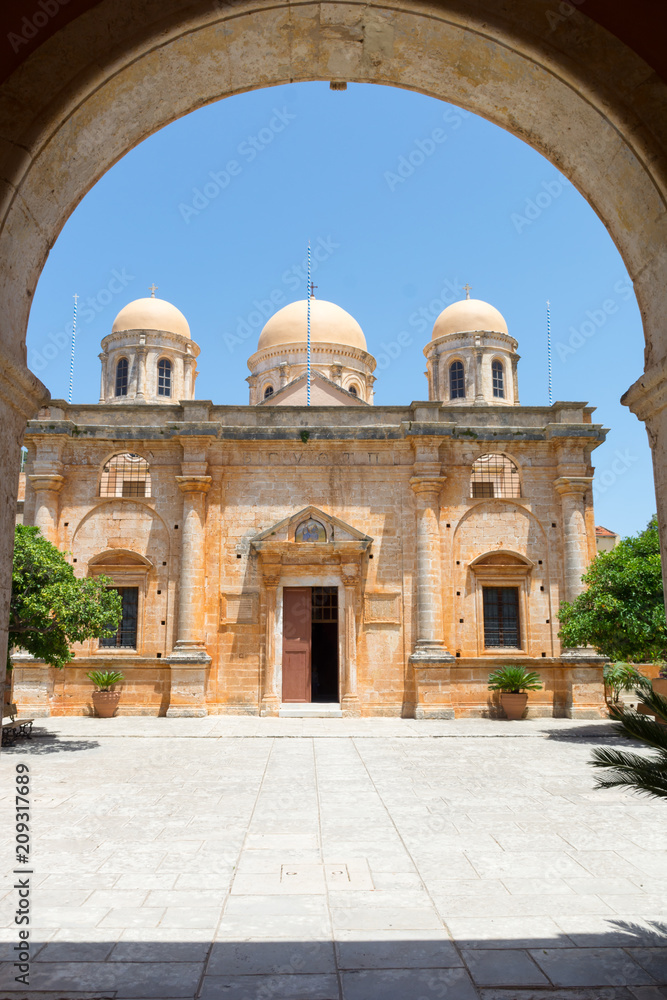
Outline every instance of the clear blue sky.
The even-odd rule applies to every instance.
[[[80,296],[74,401],[98,401],[100,341],[125,303],[147,294],[150,283],[185,313],[201,352],[197,397],[223,404],[248,403],[246,358],[255,350],[263,313],[269,318],[272,292],[283,304],[306,295],[301,268],[309,238],[323,259],[314,276],[317,296],[336,302],[356,317],[378,362],[375,404],[404,404],[427,397],[423,351],[437,313],[470,283],[473,295],[499,307],[519,343],[521,403],[540,406],[547,402],[546,299],[552,302],[554,400],[586,400],[598,408],[593,418],[611,429],[606,442],[596,453],[596,521],[624,535],[641,530],[655,509],[650,453],[643,425],[619,403],[619,397],[643,370],[643,338],[639,311],[624,265],[604,226],[573,186],[547,161],[520,140],[480,118],[430,98],[391,88],[352,84],[344,93],[330,91],[326,83],[311,83],[261,90],[228,99],[189,115],[143,142],[104,176],[71,216],[47,261],[35,295],[28,332],[28,361],[56,398],[67,398],[69,371],[69,337],[74,291]],[[412,338],[409,347],[398,347],[401,332]]]

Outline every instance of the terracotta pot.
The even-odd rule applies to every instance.
[[[502,692],[500,696],[501,705],[508,719],[513,721],[521,719],[525,710],[528,698],[527,693],[516,693]]]
[[[97,715],[102,718],[112,718],[119,702],[120,696],[120,692],[116,692],[111,690],[99,691],[95,690],[92,695],[93,705]]]

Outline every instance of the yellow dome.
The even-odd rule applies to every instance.
[[[498,310],[487,302],[476,299],[465,299],[449,305],[438,317],[433,327],[432,341],[448,334],[480,332],[481,331],[508,334],[506,321]]]
[[[331,343],[354,347],[366,352],[367,348],[365,337],[361,328],[355,319],[338,305],[324,300],[311,298],[311,341]],[[268,320],[259,337],[258,350],[294,343],[301,343],[307,341],[307,300],[300,300],[283,307]]]
[[[145,297],[133,301],[126,305],[117,315],[112,326],[112,333],[133,330],[156,330],[169,332],[189,339],[191,335],[189,326],[185,317],[175,306],[163,299],[151,297]]]

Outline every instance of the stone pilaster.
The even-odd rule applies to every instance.
[[[483,387],[483,371],[482,369],[483,355],[480,338],[476,337],[475,342],[474,365],[475,401],[477,405],[485,403]]]
[[[100,394],[99,403],[104,403],[106,399],[107,387],[107,370],[108,354],[104,351],[98,355],[101,363],[100,388]]]
[[[178,638],[173,650],[167,659],[171,666],[171,697],[167,716],[206,716],[205,689],[207,666],[212,661],[205,648],[204,618],[205,606],[205,513],[206,497],[212,477],[204,475],[186,475],[175,477],[183,496],[183,506],[178,613]]]
[[[357,612],[359,581],[359,564],[347,564],[342,567],[343,581],[345,595],[344,618],[344,660],[341,681],[341,707],[344,716],[360,716],[360,710],[357,687]]]
[[[136,400],[145,400],[146,368],[147,347],[141,344],[135,351],[137,369]]]
[[[565,600],[571,603],[585,588],[581,580],[588,564],[588,546],[585,521],[584,499],[593,482],[592,477],[562,476],[555,480],[554,485],[561,498],[564,554]]]
[[[520,356],[515,353],[511,355],[512,376],[513,392],[513,403],[516,407],[520,405],[519,395],[518,374],[518,361],[520,360]]]
[[[280,579],[280,574],[278,569],[274,572],[265,572],[264,577],[266,609],[265,653],[264,658],[260,712],[260,716],[278,716],[282,697],[278,695],[277,688],[276,634],[277,590]]]
[[[256,405],[257,399],[256,400],[257,377],[256,375],[251,375],[246,378],[249,386],[249,405]]]
[[[64,476],[57,474],[35,474],[28,477],[36,496],[36,502],[34,524],[40,529],[43,536],[53,544],[57,544],[58,538],[58,526],[59,506],[58,495],[64,482]]]
[[[446,477],[438,475],[416,475],[411,478],[410,483],[417,499],[417,522],[416,541],[417,563],[417,636],[412,659],[442,660],[451,661],[453,655],[446,650],[443,639],[442,598],[439,516],[439,496]]]

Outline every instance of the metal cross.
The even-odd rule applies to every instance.
[[[314,290],[320,286],[318,286],[314,285],[311,280],[310,285],[310,298],[314,297]]]
[[[149,285],[149,290],[151,293],[151,297],[155,298],[155,292],[158,288],[158,286],[157,286],[153,283],[150,287]]]
[[[79,296],[78,293],[75,293],[73,297],[75,302],[75,306],[78,302],[78,300]]]
[[[470,300],[470,296],[471,286],[468,284],[464,284],[463,288],[466,292],[466,298]]]

